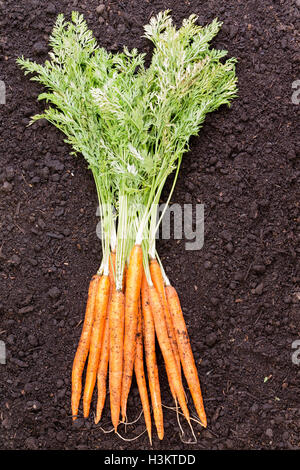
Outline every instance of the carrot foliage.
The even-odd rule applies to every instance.
[[[23,58],[18,59],[19,65],[28,73],[33,75],[31,79],[40,82],[46,89],[37,99],[47,101],[47,107],[44,112],[33,117],[31,123],[43,117],[60,129],[66,135],[66,140],[72,147],[72,151],[83,155],[93,173],[98,193],[103,231],[103,260],[101,268],[108,272],[108,256],[110,249],[117,249],[116,279],[117,287],[121,287],[124,266],[134,242],[142,243],[145,259],[148,255],[155,256],[155,239],[157,207],[164,184],[169,174],[178,169],[183,155],[188,149],[190,136],[198,134],[207,113],[214,111],[223,104],[229,105],[237,93],[235,69],[235,59],[224,59],[227,51],[210,48],[210,42],[219,31],[221,24],[217,19],[205,27],[197,25],[197,18],[194,14],[184,20],[180,28],[174,27],[169,11],[164,11],[151,19],[149,24],[144,27],[144,36],[153,42],[154,49],[149,67],[145,67],[145,55],[132,48],[130,52],[125,46],[122,52],[111,53],[98,46],[82,15],[74,11],[70,21],[66,21],[62,13],[58,16],[50,40],[49,60],[42,64]],[[150,273],[146,270],[148,281]]]

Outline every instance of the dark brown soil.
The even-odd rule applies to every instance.
[[[239,96],[230,110],[225,108],[208,118],[199,137],[192,140],[190,153],[186,155],[173,199],[173,203],[205,203],[205,244],[201,251],[185,251],[184,240],[160,241],[159,249],[170,277],[179,290],[202,383],[209,425],[206,431],[195,425],[198,444],[182,444],[175,412],[165,409],[165,440],[154,439],[153,449],[295,449],[300,447],[300,368],[291,362],[292,342],[299,338],[299,272],[297,266],[299,235],[299,131],[296,127],[300,108],[291,101],[293,81],[299,78],[299,56],[296,32],[299,28],[299,1],[216,1],[106,1],[100,16],[97,1],[29,0],[23,2],[1,1],[0,76],[7,86],[6,105],[1,105],[0,232],[0,337],[7,345],[7,364],[0,366],[0,449],[149,449],[146,434],[132,442],[124,442],[112,433],[105,434],[89,419],[72,422],[70,415],[70,370],[80,331],[89,280],[97,268],[101,257],[99,241],[96,236],[96,195],[92,180],[83,159],[71,157],[60,131],[43,122],[27,128],[29,117],[44,107],[35,100],[40,87],[23,76],[15,61],[20,54],[42,62],[47,58],[49,32],[59,11],[68,14],[74,9],[83,12],[99,43],[114,51],[126,45],[150,52],[150,47],[143,35],[142,26],[158,11],[170,7],[177,23],[192,13],[198,14],[203,24],[218,16],[225,23],[214,45],[228,49],[230,56],[238,57]],[[129,419],[135,419],[141,409],[136,387],[133,383],[129,407]],[[143,431],[145,423],[141,420],[128,428],[126,437],[133,437]],[[162,380],[162,393],[165,404],[172,406],[165,376]],[[106,407],[102,427],[109,429],[109,411]]]

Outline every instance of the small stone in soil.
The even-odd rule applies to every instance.
[[[2,426],[7,430],[10,430],[12,426],[11,421],[9,418],[5,418],[2,422]]]
[[[43,230],[45,229],[46,225],[43,219],[40,217],[39,219],[38,217],[38,222],[37,222],[39,227]]]
[[[219,299],[214,297],[210,298],[210,301],[213,306],[217,306],[219,303]]]
[[[31,305],[23,307],[17,311],[19,312],[17,313],[22,314],[26,314],[32,312],[34,309],[35,308]]]
[[[49,14],[55,14],[56,12],[56,8],[54,4],[50,3],[49,3],[47,7],[46,12]]]
[[[242,281],[244,279],[245,275],[243,272],[239,271],[235,273],[234,276],[234,280],[237,281]]]
[[[6,172],[6,177],[8,181],[11,181],[14,177],[14,171],[13,167],[8,166],[8,168],[7,166],[5,170]]]
[[[228,242],[231,242],[232,240],[232,236],[228,230],[224,230],[220,232],[219,236],[224,240]]]
[[[59,298],[61,294],[60,290],[56,287],[51,288],[48,292],[48,295],[53,299],[57,299]]]
[[[217,341],[217,335],[214,333],[210,333],[206,338],[206,344],[210,347],[214,346]]]
[[[272,429],[268,428],[266,431],[266,433],[267,437],[272,438],[273,437],[273,433]]]
[[[252,270],[257,273],[260,274],[264,273],[266,269],[266,267],[265,266],[261,264],[256,264],[258,265],[253,265]]]
[[[13,335],[9,335],[7,338],[7,342],[9,345],[13,345],[15,341],[15,336]]]
[[[257,295],[261,295],[263,293],[263,289],[264,287],[263,283],[261,283],[255,288],[255,292]]]
[[[29,335],[28,337],[28,341],[31,346],[36,347],[38,345],[38,341],[36,337],[33,335]]]
[[[28,401],[26,404],[26,406],[27,410],[34,411],[36,412],[41,410],[42,406],[40,402],[36,400],[32,401]]]
[[[41,55],[47,52],[47,48],[46,45],[40,42],[36,42],[33,46],[33,52],[38,55]]]
[[[62,379],[58,379],[56,383],[57,388],[60,388],[64,385],[64,381]]]
[[[96,9],[96,12],[99,14],[97,15],[101,15],[105,10],[105,6],[104,4],[100,4]]]
[[[255,402],[250,409],[251,412],[253,413],[257,413],[257,412],[259,408],[257,404]]]
[[[77,418],[76,420],[72,422],[72,427],[76,429],[79,429],[83,427],[84,425],[84,420],[81,418]]]
[[[57,394],[57,398],[60,399],[64,397],[66,393],[66,389],[60,389]]]
[[[56,435],[56,437],[57,441],[58,441],[62,443],[66,442],[67,438],[67,436],[65,432],[63,431],[59,431]]]
[[[37,450],[38,448],[38,444],[37,440],[33,437],[30,437],[25,440],[25,444],[26,448],[33,450]]]
[[[7,193],[11,192],[13,188],[12,184],[7,181],[6,180],[3,184],[2,188],[3,192]]]
[[[205,261],[204,264],[204,268],[207,269],[211,269],[212,265],[213,264],[209,261]]]
[[[226,251],[231,254],[232,252],[233,254],[233,245],[230,241],[225,247]]]
[[[29,383],[31,382],[27,383],[26,383],[24,387],[24,391],[27,393],[29,393],[33,391],[34,389],[34,383]]]
[[[20,264],[21,262],[21,260],[19,256],[17,255],[13,255],[10,260],[10,263],[16,265],[16,266]]]

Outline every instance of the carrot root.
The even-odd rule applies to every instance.
[[[106,385],[108,369],[109,357],[109,322],[111,306],[111,301],[112,293],[115,288],[115,274],[116,252],[112,251],[110,254],[109,271],[109,278],[110,282],[109,293],[109,298],[106,317],[104,328],[103,339],[97,374],[97,402],[96,409],[95,424],[97,424],[101,419],[106,397]]]
[[[76,420],[77,417],[82,388],[82,374],[88,354],[92,329],[94,318],[94,310],[96,291],[100,276],[95,275],[90,282],[86,307],[85,318],[79,342],[73,363],[72,372],[72,385],[71,404],[73,420]]]
[[[152,405],[155,425],[159,439],[162,440],[164,436],[163,411],[162,412],[161,396],[155,348],[155,330],[153,318],[150,305],[149,297],[148,286],[145,274],[143,274],[142,287],[142,309],[143,331],[145,354],[149,386]]]
[[[178,345],[182,366],[194,403],[198,415],[204,427],[207,427],[207,420],[205,411],[203,401],[199,378],[192,351],[186,326],[181,307],[177,292],[172,286],[166,286],[166,291],[168,303],[175,327],[176,337]]]
[[[106,396],[106,384],[108,368],[109,352],[109,315],[107,315],[104,328],[103,339],[101,350],[101,352],[97,374],[97,404],[96,408],[95,425],[101,420],[102,412],[104,407]],[[107,310],[109,310],[110,303]]]
[[[136,336],[137,330],[138,308],[143,269],[143,253],[140,245],[134,245],[131,251],[126,275],[125,298],[125,320],[124,343],[124,359],[123,374],[121,398],[121,409],[123,422],[126,418],[127,401],[131,385],[136,351]]]
[[[97,372],[98,368],[101,350],[102,339],[106,315],[109,297],[110,280],[108,275],[103,275],[100,279],[97,286],[95,298],[95,315],[90,343],[88,364],[87,368],[85,385],[83,399],[83,405],[84,417],[88,417],[93,392],[96,381]]]
[[[150,407],[145,376],[144,368],[143,355],[143,348],[142,327],[141,308],[139,304],[138,320],[137,333],[137,337],[136,354],[134,368],[137,382],[142,404],[146,426],[149,438],[151,444],[152,446],[151,416]]]
[[[162,306],[159,295],[154,286],[149,286],[149,299],[154,321],[155,329],[158,340],[164,359],[167,368],[169,373],[169,379],[183,413],[189,423],[190,423],[190,419],[185,397],[183,386],[169,338],[167,331],[166,322],[164,316],[163,306]]]
[[[166,323],[168,335],[169,336],[172,348],[175,358],[179,373],[181,375],[180,359],[174,328],[165,292],[164,280],[161,271],[158,261],[155,259],[150,260],[150,268],[151,278],[154,285],[160,297],[161,302],[163,307]],[[174,396],[174,392],[171,388],[172,395]]]
[[[116,433],[119,422],[121,399],[121,394],[123,370],[123,353],[124,331],[124,295],[122,291],[114,290],[112,293],[109,323],[110,337],[109,371],[110,406],[111,408],[111,418]]]

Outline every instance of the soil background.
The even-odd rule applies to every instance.
[[[154,436],[153,449],[300,449],[300,367],[292,362],[292,343],[299,338],[300,327],[298,258],[299,254],[299,105],[292,103],[293,82],[299,78],[299,1],[213,1],[105,1],[102,6],[96,1],[73,1],[0,1],[0,79],[6,83],[6,105],[0,105],[1,144],[0,165],[0,339],[6,343],[7,363],[0,365],[0,449],[150,449],[146,434],[131,442],[121,441],[114,433],[106,434],[89,419],[78,419],[73,425],[70,414],[70,377],[72,362],[80,333],[89,280],[98,267],[101,257],[100,244],[96,234],[96,191],[84,160],[72,157],[61,133],[48,123],[40,122],[28,128],[29,118],[44,107],[35,100],[42,87],[26,79],[14,61],[21,55],[42,62],[47,58],[49,35],[58,12],[69,14],[74,9],[83,13],[99,44],[111,50],[120,50],[124,44],[151,53],[150,44],[142,37],[143,27],[155,13],[170,7],[176,24],[196,12],[202,25],[217,17],[225,23],[213,44],[238,58],[239,97],[233,105],[209,116],[198,138],[192,139],[190,152],[185,156],[172,203],[205,203],[205,243],[200,251],[185,251],[185,240],[159,241],[158,247],[168,274],[180,295],[201,380],[208,419],[207,430],[195,425],[197,444],[182,443],[175,412],[165,408],[165,439],[161,442]],[[128,418],[134,421],[141,408],[135,381],[130,395]],[[145,429],[142,418],[127,429],[126,438],[137,436]],[[164,374],[161,383],[164,404],[173,406]],[[102,426],[109,431],[109,409],[106,405]],[[185,427],[187,441],[192,439]]]

